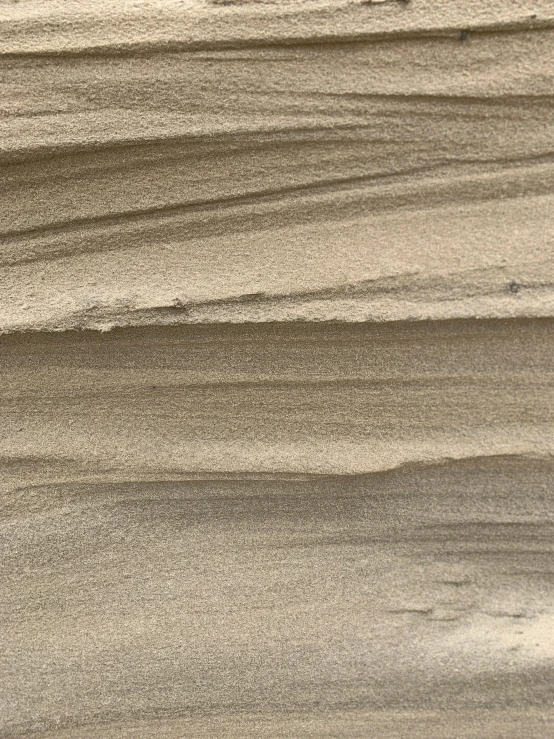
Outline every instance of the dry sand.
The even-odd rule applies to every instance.
[[[0,737],[53,739],[181,737],[543,739],[554,736],[554,235],[554,5],[545,1],[412,0],[407,2],[177,0],[96,2],[0,2],[0,551]]]

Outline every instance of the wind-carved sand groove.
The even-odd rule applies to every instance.
[[[95,2],[23,0],[0,7],[0,453],[1,736],[64,739],[150,737],[426,737],[543,738],[553,736],[554,530],[554,268],[553,264],[554,11],[547,0],[432,0],[353,2],[345,0]]]

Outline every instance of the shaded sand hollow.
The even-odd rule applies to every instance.
[[[554,735],[554,240],[554,5],[544,0],[425,0],[369,2],[326,0],[7,1],[0,8],[0,735],[1,739],[280,738],[546,739]]]

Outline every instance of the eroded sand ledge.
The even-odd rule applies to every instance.
[[[360,737],[550,737],[553,723],[554,266],[552,247],[554,13],[550,2],[268,2],[90,2],[23,0],[0,8],[0,57],[3,91],[0,101],[0,513],[2,737]]]

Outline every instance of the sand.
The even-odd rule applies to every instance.
[[[554,275],[552,221],[554,214],[554,12],[551,2],[271,0],[93,2],[21,0],[0,3],[0,183],[0,610],[0,736],[57,738],[194,737],[320,737],[543,738],[554,735],[554,504]]]

